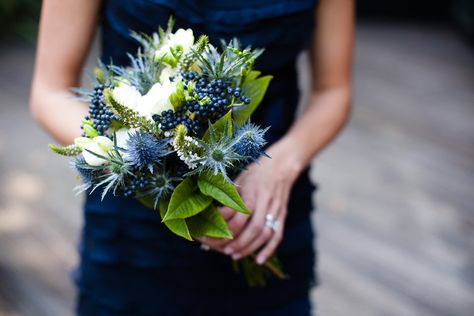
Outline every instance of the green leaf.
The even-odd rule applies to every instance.
[[[164,221],[164,224],[174,233],[179,236],[183,237],[188,240],[192,241],[193,240],[190,234],[186,221],[183,219],[174,219],[170,220]],[[170,200],[166,199],[160,199],[159,204],[159,209],[160,215],[164,220],[165,215],[166,215]]]
[[[198,186],[200,191],[204,194],[213,198],[228,207],[242,213],[247,214],[251,213],[247,208],[241,198],[234,185],[225,180],[223,176],[219,172],[216,176],[211,172],[207,171],[200,174],[198,181]]]
[[[197,237],[207,236],[211,237],[220,238],[233,239],[232,235],[228,228],[227,224],[221,214],[215,206],[211,204],[210,206],[200,213],[194,216],[187,219],[186,220],[187,223],[192,236]]]
[[[246,76],[246,80],[253,80],[257,78],[259,75],[260,77],[261,72],[259,71],[253,70]]]
[[[85,133],[89,138],[93,138],[99,135],[97,131],[90,125],[89,124],[85,124],[84,126],[83,124],[83,130]]]
[[[265,94],[267,89],[270,82],[273,77],[271,76],[266,76],[255,79],[251,79],[247,78],[242,86],[242,93],[246,96],[251,100],[250,104],[237,107],[234,107],[233,112],[233,118],[236,125],[240,127],[247,121],[258,106],[261,102]],[[252,73],[249,77],[253,76]]]
[[[171,196],[170,202],[166,213],[162,221],[166,221],[174,219],[182,219],[190,217],[199,213],[205,209],[212,202],[212,198],[208,196],[204,195],[198,191],[196,186],[190,178],[186,178],[176,187]]]
[[[227,127],[227,135],[231,136],[232,134],[232,110],[228,111],[228,112],[212,125],[214,129],[215,133],[217,139],[220,139]],[[210,137],[210,129],[208,129],[205,133],[203,137],[204,142],[205,141],[209,141]]]
[[[106,83],[106,79],[105,75],[103,71],[100,67],[96,67],[94,70],[94,73],[96,78],[99,83],[105,85]]]

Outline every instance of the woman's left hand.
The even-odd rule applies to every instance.
[[[234,180],[245,204],[252,212],[251,216],[236,212],[222,207],[221,212],[228,223],[230,230],[234,237],[233,241],[205,237],[201,241],[213,249],[232,256],[234,261],[260,250],[256,255],[257,264],[263,264],[274,252],[282,239],[285,221],[287,214],[287,206],[291,189],[302,167],[291,156],[292,152],[291,143],[277,143],[269,148],[267,152],[271,158],[261,157],[257,163],[253,163]],[[272,228],[266,225],[266,216],[275,219],[278,224]]]

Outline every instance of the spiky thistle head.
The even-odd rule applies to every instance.
[[[172,152],[169,149],[169,141],[165,139],[158,139],[149,133],[135,131],[135,132],[130,133],[127,142],[127,150],[126,148],[127,158],[132,164],[140,169],[147,168],[153,173],[153,165],[161,163],[161,158]]]
[[[188,175],[199,173],[203,171],[208,170],[216,174],[221,173],[227,181],[232,182],[227,173],[227,168],[236,166],[238,162],[243,160],[246,158],[236,153],[233,147],[234,142],[231,136],[226,133],[223,133],[217,137],[216,132],[212,124],[209,124],[209,128],[210,134],[209,141],[198,140],[198,144],[202,149],[203,155],[194,161],[199,165],[196,169],[188,173]]]
[[[82,182],[82,184],[75,187],[77,194],[87,191],[95,184],[96,184],[101,174],[102,167],[91,166],[87,163],[82,155],[75,158],[71,163],[71,167],[78,173],[79,177]]]
[[[91,193],[98,188],[102,187],[102,200],[108,192],[112,191],[115,196],[119,188],[123,189],[125,187],[126,179],[131,176],[133,176],[133,167],[131,163],[123,158],[120,152],[120,149],[114,146],[114,147],[109,153],[109,157],[105,157],[108,161],[107,165],[104,166],[96,183],[91,191]]]
[[[248,121],[241,127],[236,131],[234,138],[234,143],[233,147],[236,153],[240,154],[239,155],[247,157],[247,159],[251,161],[256,160],[260,156],[265,154],[263,148],[267,142],[264,137],[265,134],[268,128],[264,129],[259,128],[257,125],[253,124]]]
[[[156,209],[159,201],[161,198],[171,194],[171,193],[175,187],[175,183],[181,180],[181,178],[171,176],[168,172],[166,172],[165,168],[160,168],[160,170],[152,175],[149,180],[149,185],[147,186],[148,190],[145,190],[143,193],[144,196],[149,196],[153,197],[154,208]]]

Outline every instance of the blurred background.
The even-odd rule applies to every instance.
[[[314,220],[318,233],[320,287],[312,294],[318,315],[331,316],[364,315],[412,315],[417,316],[474,315],[474,0],[434,1],[391,1],[359,0],[354,74],[355,94],[352,119],[341,136],[313,162],[312,177],[321,187],[314,199],[317,205]],[[46,145],[53,141],[31,120],[28,109],[28,96],[34,60],[36,30],[40,2],[35,0],[0,0],[0,316],[33,315],[38,316],[71,315],[74,302],[74,289],[70,280],[70,273],[77,262],[76,245],[81,222],[81,197],[75,197],[71,189],[78,183],[64,159],[48,152]],[[307,85],[307,62],[303,55],[299,63],[302,70],[301,87]],[[90,69],[98,51],[95,47],[87,64]]]

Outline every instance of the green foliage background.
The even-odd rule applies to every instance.
[[[41,4],[41,0],[0,0],[0,39],[21,39],[33,43],[35,40],[37,32],[39,15]]]

